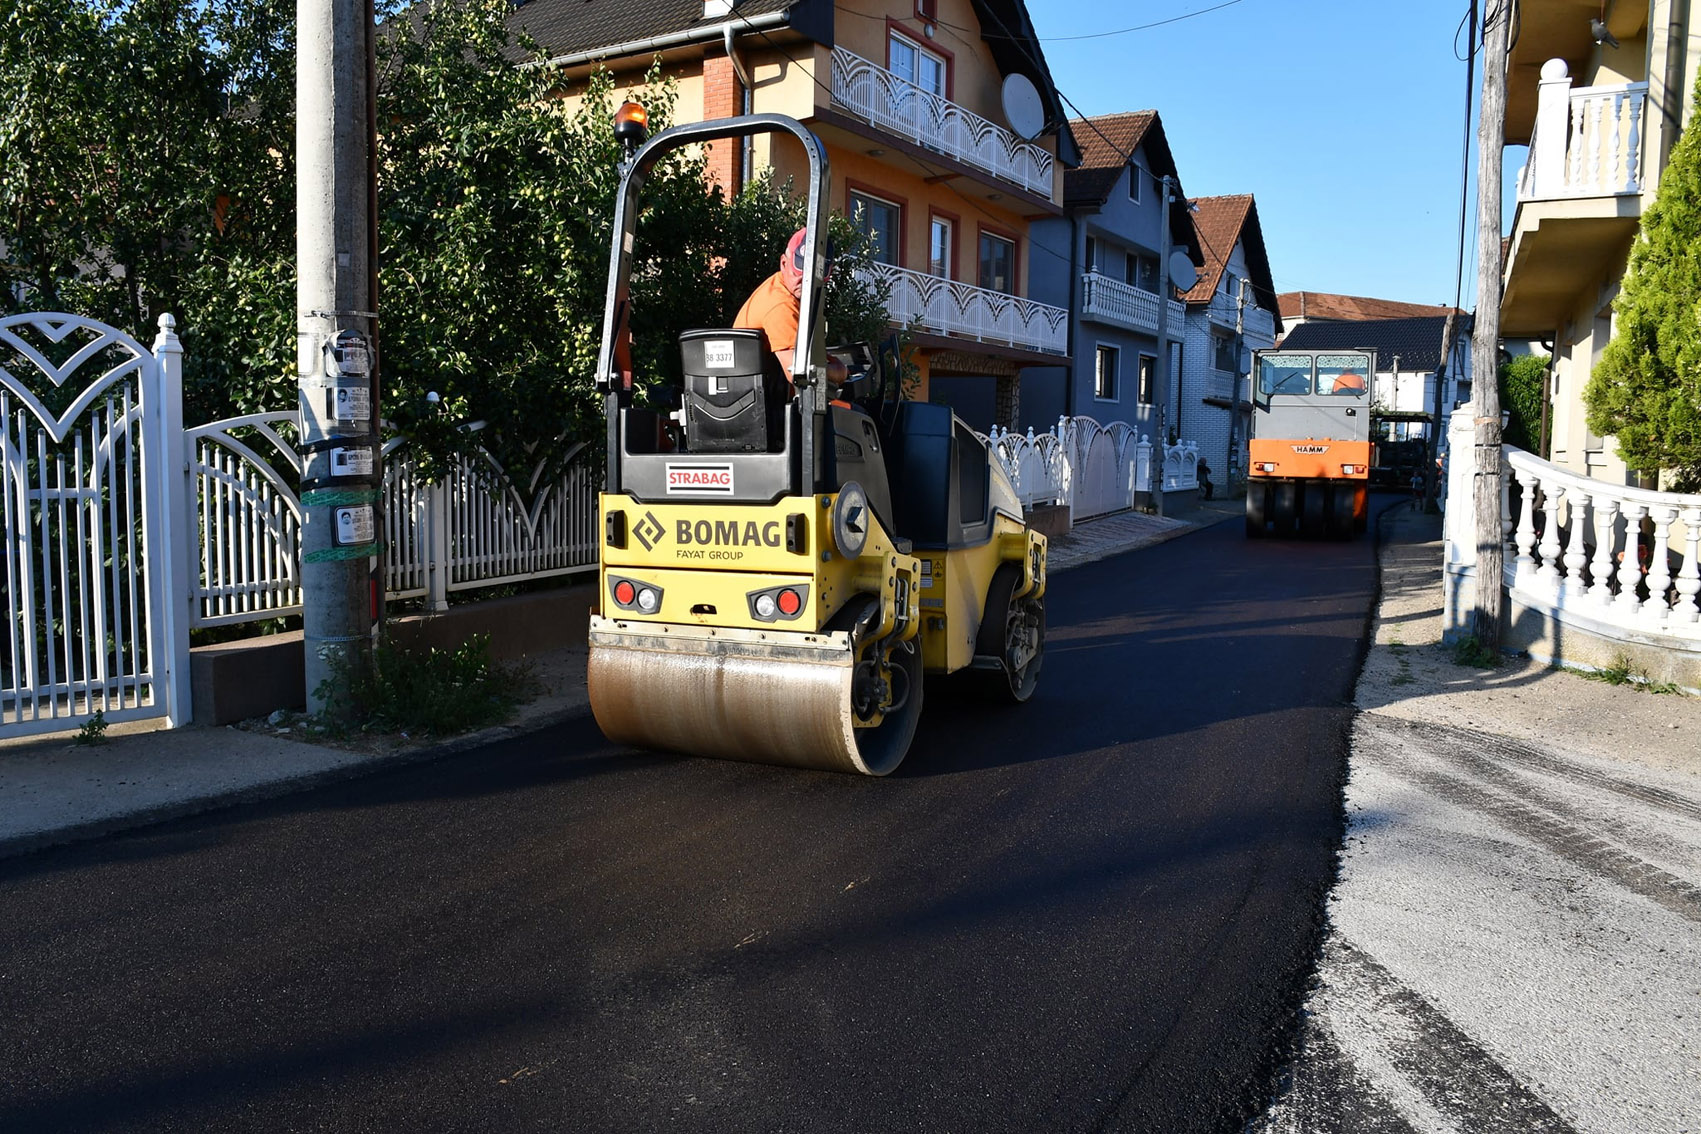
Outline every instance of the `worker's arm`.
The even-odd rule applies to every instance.
[[[848,376],[848,371],[844,363],[837,358],[829,355],[827,365],[827,375],[829,383],[836,385],[843,383]],[[795,353],[794,349],[782,349],[774,352],[784,372],[789,376],[792,372]]]

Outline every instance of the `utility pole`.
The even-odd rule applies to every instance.
[[[297,0],[297,152],[298,378],[302,459],[302,578],[306,689],[309,712],[347,709],[335,685],[369,662],[380,593],[379,491],[381,483],[376,327],[373,82],[373,14],[370,0]]]
[[[1427,450],[1426,481],[1434,489],[1426,494],[1426,499],[1433,502],[1445,488],[1437,483],[1440,439],[1443,431],[1443,414],[1445,385],[1450,374],[1456,335],[1457,307],[1450,307],[1443,326],[1440,361],[1435,376],[1435,391],[1433,401],[1433,417],[1430,425]]]
[[[1481,648],[1497,655],[1501,647],[1503,549],[1501,527],[1501,420],[1497,373],[1502,268],[1501,227],[1502,165],[1511,0],[1484,0],[1482,105],[1478,131],[1478,261],[1477,306],[1473,342],[1473,416],[1475,451],[1474,510],[1476,522],[1476,599],[1470,630]]]
[[[1159,518],[1164,515],[1164,474],[1166,466],[1167,440],[1164,432],[1166,405],[1171,378],[1171,355],[1168,335],[1169,305],[1174,290],[1169,264],[1172,248],[1170,213],[1173,186],[1171,176],[1166,174],[1161,179],[1159,298],[1157,321],[1157,336],[1160,357],[1153,389],[1152,419],[1156,435],[1151,452],[1150,488],[1153,511]]]

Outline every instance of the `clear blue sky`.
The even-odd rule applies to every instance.
[[[1209,12],[1224,0],[1126,0],[1122,3],[1027,0],[1058,90],[1088,116],[1143,109],[1158,110],[1186,192],[1191,196],[1255,193],[1277,291],[1313,290],[1440,305],[1454,301],[1466,64],[1455,57],[1454,35],[1468,0],[1242,0]],[[1467,229],[1464,307],[1474,305],[1474,179]],[[1188,15],[1197,16],[1126,34],[1070,39]],[[1515,169],[1522,151],[1510,150],[1505,162]]]

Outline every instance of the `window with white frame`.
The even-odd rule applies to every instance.
[[[1142,199],[1143,189],[1142,183],[1145,175],[1144,171],[1138,164],[1130,163],[1129,169],[1128,190],[1130,202],[1140,203]]]
[[[951,278],[954,250],[954,225],[951,220],[936,215],[930,218],[929,247],[929,271],[931,275],[941,278]]]
[[[900,263],[900,249],[902,210],[898,204],[852,190],[847,196],[847,205],[853,224],[869,236],[869,254],[876,262],[896,266]]]
[[[1102,400],[1114,400],[1117,395],[1117,376],[1119,349],[1113,346],[1099,345],[1096,350],[1095,363],[1095,397]]]
[[[948,85],[947,60],[913,40],[894,32],[889,36],[889,70],[898,77],[924,90],[941,97],[945,97]]]
[[[1143,405],[1153,405],[1153,395],[1155,388],[1155,356],[1141,354],[1138,360],[1138,402]]]
[[[1091,272],[1098,269],[1099,265],[1098,259],[1099,251],[1098,241],[1095,237],[1087,236],[1085,247],[1085,266],[1087,271]]]

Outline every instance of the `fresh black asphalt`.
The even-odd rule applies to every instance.
[[[1375,585],[1371,544],[1246,540],[1234,522],[1059,575],[1053,582],[1045,672],[1029,705],[1005,708],[936,682],[908,762],[886,781],[613,750],[590,722],[300,795],[0,863],[0,1130],[1233,1131],[1264,1102],[1318,944],[1322,903],[1338,850],[1350,696]]]

